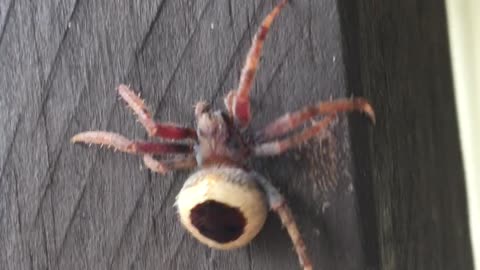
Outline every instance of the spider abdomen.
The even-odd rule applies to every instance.
[[[216,249],[230,249],[242,247],[248,243],[258,234],[266,220],[268,209],[264,192],[259,186],[253,175],[239,168],[225,167],[215,167],[200,170],[190,176],[177,196],[176,202],[181,222],[190,233],[202,243]]]

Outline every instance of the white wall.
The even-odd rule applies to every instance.
[[[476,269],[480,269],[480,150],[480,0],[447,0],[447,7],[449,26],[449,32],[455,87],[456,100],[466,178],[466,185],[469,209],[471,237]]]

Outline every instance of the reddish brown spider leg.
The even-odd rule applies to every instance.
[[[307,250],[302,237],[299,231],[290,208],[288,206],[284,200],[285,202],[272,210],[277,213],[280,218],[283,225],[287,230],[290,237],[292,241],[300,262],[304,270],[312,270],[313,268],[307,252]]]
[[[330,115],[325,118],[315,123],[296,134],[295,134],[283,139],[268,142],[257,145],[254,148],[254,152],[256,156],[266,156],[277,155],[285,151],[306,141],[321,132],[335,119],[335,115]]]
[[[237,93],[233,102],[233,111],[238,123],[241,127],[246,127],[250,121],[251,117],[250,106],[250,100],[249,95],[258,66],[258,63],[261,55],[261,51],[266,37],[271,25],[276,17],[287,2],[287,0],[283,0],[270,12],[262,22],[254,38],[250,49],[247,55],[245,64],[242,70]]]
[[[365,113],[370,118],[373,123],[375,123],[375,115],[372,107],[366,99],[360,98],[355,98],[351,99],[340,99],[329,102],[323,102],[319,103],[315,106],[308,106],[298,111],[292,113],[288,113],[272,122],[268,125],[256,135],[256,139],[260,141],[283,135],[293,130],[308,120],[320,115],[335,114],[343,112],[358,111]]]
[[[117,89],[120,96],[134,112],[137,116],[139,121],[144,127],[147,131],[150,136],[154,136],[169,139],[179,139],[196,138],[196,131],[193,129],[179,126],[179,125],[171,123],[156,123],[152,118],[151,114],[146,107],[144,101],[135,94],[128,86],[124,85],[119,85]]]
[[[196,160],[194,156],[189,156],[181,159],[169,160],[160,161],[155,159],[150,155],[144,155],[143,159],[146,167],[155,172],[159,173],[164,174],[170,171],[182,169],[188,169],[193,168],[197,166]]]
[[[300,264],[304,270],[312,270],[313,268],[312,264],[309,257],[304,241],[300,233],[296,223],[294,219],[293,215],[284,198],[274,186],[264,177],[256,173],[252,172],[257,180],[264,190],[267,196],[268,202],[271,209],[278,214],[283,225],[286,229],[291,239],[299,259]]]
[[[71,143],[77,143],[79,142],[87,144],[95,144],[114,148],[116,150],[133,154],[170,154],[168,153],[178,154],[193,153],[193,147],[187,144],[167,143],[146,142],[140,141],[132,141],[118,134],[109,132],[99,131],[88,131],[77,134],[71,138]]]

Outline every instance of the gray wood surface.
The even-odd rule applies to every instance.
[[[96,1],[78,0],[52,1],[0,0],[0,135],[0,269],[298,269],[298,262],[287,235],[274,215],[270,216],[262,232],[248,247],[230,252],[214,251],[200,244],[181,228],[172,203],[189,172],[179,172],[165,176],[153,174],[143,168],[139,157],[69,144],[69,138],[77,132],[94,129],[115,131],[131,138],[146,139],[146,133],[116,96],[114,89],[119,83],[130,84],[141,93],[159,120],[193,124],[193,104],[198,100],[205,100],[221,107],[223,95],[236,86],[247,49],[259,22],[273,6],[274,1],[218,1],[208,0]],[[253,93],[254,129],[282,114],[318,100],[362,94],[372,99],[380,121],[373,129],[363,117],[353,117],[350,126],[343,117],[322,136],[305,146],[279,157],[253,161],[253,167],[272,181],[289,200],[317,269],[472,269],[465,208],[465,198],[454,111],[445,29],[443,10],[430,0],[420,7],[410,0],[401,9],[374,1],[358,6],[342,1],[327,0],[321,1],[295,0],[285,8],[270,32]],[[427,20],[404,22],[404,15],[414,9],[413,17]],[[404,24],[422,29],[412,34]],[[375,29],[368,23],[373,17]]]

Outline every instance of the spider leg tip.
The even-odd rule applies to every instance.
[[[115,89],[119,94],[124,93],[130,92],[131,90],[130,85],[123,84],[119,84]]]
[[[83,142],[83,137],[82,133],[79,133],[70,138],[70,143],[74,144],[76,143]]]
[[[290,2],[292,1],[288,0],[281,0],[283,1],[279,2],[278,6],[281,8]]]
[[[376,117],[375,112],[371,104],[366,99],[362,98],[354,98],[355,100],[356,105],[357,109],[367,115],[367,116],[368,117],[374,126],[376,123]]]
[[[369,116],[372,122],[372,125],[376,125],[376,119],[374,114],[373,114]]]
[[[373,125],[377,124],[376,123],[376,116],[374,111],[371,105],[367,103],[364,109],[364,113],[368,116]]]

